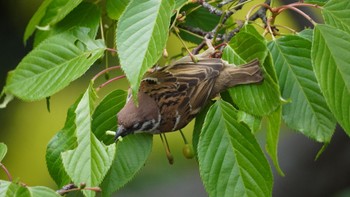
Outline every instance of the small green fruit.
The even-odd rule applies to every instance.
[[[192,144],[185,144],[183,148],[183,153],[185,157],[185,158],[190,159],[192,159],[194,156],[194,152]]]

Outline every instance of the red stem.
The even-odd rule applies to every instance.
[[[290,5],[283,6],[280,8],[283,8],[278,11],[278,13],[279,13],[285,10],[286,9],[290,9],[298,13],[308,20],[315,26],[317,23],[308,15],[304,13],[304,12],[297,8],[293,6],[291,6],[292,4]]]
[[[120,69],[120,66],[113,66],[108,68],[107,68],[103,70],[97,74],[92,78],[92,81],[94,81],[99,77],[104,74],[112,70],[119,69]]]
[[[96,87],[96,91],[98,91],[105,86],[112,82],[120,79],[125,78],[125,75],[120,75],[122,76],[118,76],[111,79],[102,84],[97,88]]]

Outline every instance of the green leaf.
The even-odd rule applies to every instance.
[[[266,146],[266,150],[270,157],[278,173],[282,176],[284,176],[284,174],[279,164],[278,157],[278,143],[280,130],[282,111],[280,106],[278,109],[271,114],[267,116],[267,124],[268,122],[267,129]]]
[[[330,0],[304,0],[305,3],[316,4],[322,6],[328,2]]]
[[[176,10],[180,9],[185,5],[189,3],[189,1],[187,0],[175,0],[175,8]]]
[[[15,196],[16,192],[19,187],[20,186],[12,182],[1,180],[0,181],[0,197],[10,197]]]
[[[265,59],[268,54],[268,49],[267,51],[266,43],[259,39],[256,35],[249,33],[243,31],[234,36],[230,42],[229,45],[240,57],[246,61],[250,61],[257,58],[261,61]]]
[[[250,129],[252,133],[255,133],[261,129],[261,125],[262,119],[261,117],[257,117],[247,113],[243,111],[237,111],[237,121],[241,123],[241,122],[246,124]]]
[[[322,12],[325,22],[325,23],[333,26],[339,29],[347,32],[350,33],[350,14],[349,16],[350,10],[350,1],[338,0],[331,0],[323,7]]]
[[[244,32],[249,34],[253,36],[262,42],[265,43],[266,39],[260,34],[252,24],[248,24],[244,25],[241,29],[240,32]]]
[[[228,63],[233,63],[237,65],[248,62],[249,61],[258,58],[260,62],[264,67],[264,81],[260,84],[252,84],[233,87],[228,90],[234,102],[238,106],[239,110],[241,110],[253,115],[257,116],[261,116],[266,115],[272,112],[277,109],[280,104],[280,95],[278,87],[274,79],[275,77],[275,72],[271,63],[267,47],[265,42],[260,39],[260,35],[256,35],[255,33],[248,33],[243,31],[237,34],[231,41],[229,45],[236,53],[230,53],[231,50],[227,50],[228,54],[224,56],[225,60],[232,60]]]
[[[240,65],[246,63],[246,61],[239,56],[228,44],[224,49],[223,51],[222,58],[222,59],[227,61],[232,64],[232,63],[236,65]]]
[[[198,148],[198,158],[201,176],[206,190],[210,196],[218,196],[222,197],[229,196],[272,196],[272,185],[273,179],[271,170],[267,161],[261,149],[254,136],[246,125],[238,122],[232,115],[234,108],[229,104],[221,100],[219,100],[211,107],[206,117],[205,121],[199,141]]]
[[[301,37],[310,41],[311,42],[312,42],[313,36],[313,29],[305,29],[300,32],[296,34]]]
[[[94,109],[94,103],[96,96],[91,84],[77,106],[75,112],[76,116],[75,120],[77,141],[78,145],[75,149],[67,151],[62,153],[62,158],[64,167],[67,173],[73,181],[74,185],[79,185],[84,182],[89,187],[94,187],[100,184],[107,173],[113,161],[115,152],[115,146],[114,144],[107,146],[100,142],[91,131],[91,115]],[[83,193],[87,196],[94,196],[95,192],[84,190]]]
[[[106,131],[111,130],[116,130],[117,128],[117,113],[122,109],[125,104],[127,94],[125,91],[121,90],[115,90],[106,96],[96,108],[93,114],[92,119],[92,130],[93,132],[99,140],[103,140],[104,144],[109,144],[114,143],[114,137],[108,136],[106,135]]]
[[[15,196],[20,197],[56,197],[61,197],[61,196],[51,189],[43,186],[39,186],[29,187],[25,186],[27,187],[20,187],[17,191],[15,195]]]
[[[125,9],[128,4],[129,4],[130,0],[106,0],[106,10],[109,17],[114,20],[118,20],[120,16],[121,16]]]
[[[30,20],[25,30],[24,36],[23,38],[23,42],[26,43],[27,39],[32,35],[37,27],[44,16],[46,12],[47,7],[51,4],[52,0],[44,0],[43,2],[35,13]]]
[[[210,103],[205,106],[196,116],[195,123],[193,129],[192,141],[193,149],[195,153],[196,157],[197,155],[197,150],[199,139],[204,122],[205,118],[207,113],[210,108],[210,106],[215,102],[210,101]]]
[[[124,138],[122,142],[120,140],[117,144],[117,149],[113,163],[111,168],[101,185],[102,192],[102,196],[110,197],[113,192],[118,190],[132,179],[140,169],[144,166],[146,161],[150,154],[152,149],[152,142],[153,136],[148,134],[137,134],[133,135],[130,135]]]
[[[46,155],[46,162],[48,170],[51,176],[60,189],[65,185],[70,184],[71,180],[64,168],[61,153],[75,148],[77,145],[77,139],[75,135],[76,126],[74,122],[76,118],[75,111],[77,106],[81,99],[81,96],[68,110],[66,119],[64,127],[59,131],[55,135],[50,141],[47,146]]]
[[[350,34],[327,25],[318,24],[314,30],[314,37],[312,45],[312,52],[311,54],[313,67],[322,92],[330,109],[339,123],[350,137],[350,66],[349,50],[350,46]]]
[[[198,7],[198,4],[195,4],[191,3],[193,4],[188,4],[181,8],[181,12],[186,12],[186,15],[185,22],[180,25],[188,27],[198,28],[206,32],[212,31],[220,21],[220,16],[215,15],[210,13],[206,8],[202,7]],[[180,35],[182,39],[190,42],[198,44],[202,42],[203,40],[202,38],[198,38],[198,37],[185,30],[180,27]]]
[[[283,118],[285,122],[289,127],[298,131],[309,137],[321,142],[329,142],[335,129],[336,122],[332,114],[329,109],[320,89],[313,70],[311,60],[311,42],[298,36],[286,36],[269,43],[269,48],[273,57],[275,67],[279,80],[280,89],[282,94],[282,97],[286,99],[291,99],[292,102],[283,105]]]
[[[2,143],[0,143],[0,164],[4,158],[5,157],[7,152],[7,148],[6,144]]]
[[[174,0],[160,0],[162,1],[154,0],[132,0],[118,21],[118,26],[116,38],[117,40],[117,48],[122,68],[125,73],[128,80],[129,80],[132,91],[135,99],[138,91],[141,79],[147,70],[155,64],[161,56],[162,52],[165,47],[168,37],[168,30],[170,23],[170,19],[172,15],[174,4]]]
[[[101,12],[98,6],[92,3],[83,2],[71,12],[62,20],[56,24],[51,27],[50,29],[45,31],[41,30],[37,31],[35,35],[34,45],[37,46],[41,42],[47,38],[77,27],[85,27],[89,29],[88,35],[91,39],[95,38],[98,30],[100,19]]]
[[[11,72],[6,84],[5,91],[8,94],[12,94],[26,101],[32,101],[42,99],[52,95],[67,86],[71,82],[84,74],[95,61],[102,56],[105,48],[101,40],[92,40],[87,35],[87,29],[83,28],[79,28],[66,32],[49,38],[44,41],[34,49],[25,57],[22,60],[15,70]]]
[[[111,167],[104,180],[101,185],[102,193],[103,196],[111,196],[112,193],[119,189],[125,184],[130,181],[143,166],[151,151],[152,145],[152,136],[144,134],[129,135],[121,142],[117,142],[117,150],[115,154],[115,158]],[[115,90],[105,97],[94,111],[92,125],[92,130],[98,139],[103,139],[106,144],[114,143],[114,138],[105,134],[106,130],[116,130],[117,126],[117,120],[116,115],[124,105],[127,95],[125,91],[119,90]]]
[[[33,16],[27,26],[25,31],[24,38],[24,43],[30,37],[38,26],[44,27],[46,26],[49,28],[61,20],[67,15],[76,7],[83,1],[81,0],[45,0],[41,5],[37,11]]]

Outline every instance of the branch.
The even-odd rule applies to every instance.
[[[254,21],[258,19],[259,18],[262,20],[266,27],[267,25],[267,20],[266,13],[269,8],[271,1],[272,0],[266,0],[264,4],[256,5],[261,7],[252,15],[248,18],[248,21]],[[232,37],[236,35],[240,30],[243,26],[243,22],[242,24],[239,24],[235,29],[228,33],[226,39],[225,37],[226,42],[227,42],[232,39]]]
[[[208,9],[209,12],[218,16],[220,16],[224,13],[222,11],[206,2],[204,1],[206,0],[198,0],[198,3],[204,7],[204,8]]]
[[[102,191],[101,188],[97,187],[86,187],[85,183],[81,183],[80,186],[81,187],[78,187],[75,185],[71,183],[72,184],[68,184],[62,187],[62,189],[56,191],[59,195],[63,196],[68,193],[73,191],[88,190],[96,192],[100,192]]]
[[[267,24],[267,20],[266,13],[268,9],[268,7],[266,6],[261,6],[253,15],[249,17],[249,21],[254,21],[259,18],[262,20],[265,25]],[[270,6],[271,0],[266,0],[265,3],[266,5]]]
[[[186,30],[190,32],[198,35],[203,37],[207,35],[209,32],[207,32],[199,28],[195,27],[188,26],[182,25],[178,25],[179,28]]]

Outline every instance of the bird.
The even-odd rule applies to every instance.
[[[212,57],[215,52],[210,40],[207,41],[208,49],[202,53],[194,56],[197,61],[193,61],[193,57],[186,56],[167,66],[154,69],[154,71],[146,73],[141,81],[138,93],[138,105],[133,101],[131,91],[129,91],[125,106],[117,113],[118,127],[116,132],[115,139],[134,133],[141,133],[160,134],[168,132],[176,131],[186,126],[201,110],[208,102],[222,92],[237,85],[261,83],[264,79],[259,60],[255,59],[248,63],[240,66],[236,66],[221,59]]]

